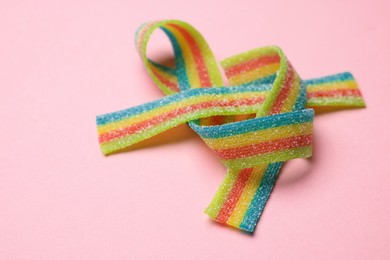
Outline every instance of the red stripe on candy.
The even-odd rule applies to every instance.
[[[347,96],[356,97],[360,97],[362,96],[360,90],[358,89],[340,89],[338,90],[320,91],[312,92],[308,92],[307,94],[307,98],[312,98],[331,97],[349,97]]]
[[[216,221],[220,223],[226,223],[229,218],[234,210],[235,207],[244,189],[247,184],[251,174],[253,170],[253,168],[245,168],[240,171],[238,176],[228,196],[218,214],[215,220]]]
[[[263,142],[240,147],[225,149],[218,150],[214,150],[219,157],[224,160],[236,159],[248,157],[267,153],[289,149],[308,146],[312,144],[312,140],[313,138],[312,134],[306,135],[296,136],[285,138],[268,141]]]
[[[165,78],[159,74],[153,69],[151,69],[153,73],[157,78],[160,81],[167,86],[167,87],[175,92],[179,92],[179,88],[177,84],[170,81]]]
[[[270,114],[276,114],[280,113],[281,110],[285,101],[288,97],[291,89],[294,77],[294,71],[290,63],[288,61],[288,74],[283,86],[282,87],[278,95],[275,100],[272,108]]]
[[[142,121],[133,125],[117,130],[112,131],[99,135],[99,143],[105,143],[126,136],[142,131],[162,123],[171,119],[188,113],[213,107],[236,107],[250,105],[258,104],[264,101],[264,97],[255,97],[257,98],[252,98],[237,100],[219,100],[208,102],[204,102],[173,110],[147,120]]]

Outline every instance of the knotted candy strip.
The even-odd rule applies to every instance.
[[[217,62],[203,37],[190,25],[181,21],[169,20],[160,22],[146,23],[136,33],[136,46],[149,74],[158,87],[168,96],[146,104],[97,117],[99,140],[103,154],[109,154],[121,150],[185,122],[200,136],[228,168],[228,172],[206,212],[215,221],[253,232],[271,192],[283,162],[290,159],[311,157],[312,152],[313,130],[313,110],[304,106],[318,110],[330,110],[348,107],[364,107],[364,103],[355,81],[350,73],[343,73],[317,79],[302,81],[280,48],[273,46],[256,49],[222,60],[221,66],[230,85],[224,84]],[[163,30],[172,42],[175,58],[175,66],[171,67],[160,64],[147,58],[146,53],[147,42],[154,30],[159,28]]]

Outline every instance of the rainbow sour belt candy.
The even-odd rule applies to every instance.
[[[302,81],[280,48],[273,46],[256,49],[225,59],[221,62],[222,72],[205,40],[193,27],[183,21],[170,20],[145,24],[137,31],[136,38],[137,49],[150,76],[156,84],[167,96],[153,102],[97,117],[99,140],[103,153],[108,154],[120,151],[136,143],[158,134],[180,124],[188,122],[190,126],[216,154],[229,171],[211,203],[205,212],[214,220],[249,232],[253,232],[272,190],[283,162],[295,158],[306,158],[312,156],[313,128],[314,110],[329,110],[358,107],[364,107],[364,102],[353,76],[349,73],[342,73],[322,78]],[[147,58],[146,53],[147,42],[155,29],[162,29],[169,38],[173,47],[175,58],[175,67],[161,65]],[[225,73],[228,83],[224,83],[221,73]]]

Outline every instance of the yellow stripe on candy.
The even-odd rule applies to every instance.
[[[299,134],[304,135],[312,133],[312,123],[303,123],[305,124],[290,125],[272,128],[238,135],[221,138],[205,138],[203,139],[207,144],[210,148],[217,150],[220,149],[226,149],[239,147],[248,145],[265,141],[269,141],[295,136]]]
[[[257,191],[258,187],[259,187],[265,171],[267,168],[266,164],[262,166],[258,166],[254,167],[249,180],[236,205],[232,214],[227,222],[227,224],[235,227],[239,227],[253,198]]]
[[[221,61],[221,66],[226,70],[236,65],[250,61],[260,57],[266,56],[270,56],[279,55],[279,53],[274,49],[273,49],[271,45],[270,48],[259,48],[244,52],[225,59]]]
[[[365,102],[363,98],[361,97],[356,97],[350,96],[352,97],[335,97],[323,98],[325,97],[317,98],[308,98],[307,100],[306,107],[310,108],[314,108],[317,112],[317,108],[321,112],[323,108],[326,112],[328,109],[332,112],[332,109],[341,108],[364,108],[365,106]]]
[[[279,63],[273,63],[275,64],[266,65],[256,69],[245,72],[243,72],[239,74],[229,78],[229,80],[230,84],[234,85],[238,85],[248,83],[257,80],[257,79],[269,76],[275,74],[278,69],[279,69],[280,65]]]
[[[328,91],[344,89],[358,89],[358,87],[356,81],[352,80],[347,80],[349,81],[342,81],[329,83],[314,85],[310,85],[307,87],[307,91],[308,93],[312,92],[323,91]]]

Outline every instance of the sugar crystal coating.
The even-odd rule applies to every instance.
[[[221,61],[222,72],[219,69],[218,64],[205,40],[197,30],[185,22],[174,20],[167,20],[158,22],[145,23],[136,32],[136,48],[150,76],[155,83],[167,96],[155,101],[113,113],[97,116],[97,122],[100,146],[104,154],[114,153],[183,123],[187,123],[219,157],[228,170],[226,177],[205,212],[214,220],[249,232],[253,232],[272,190],[283,162],[295,158],[306,158],[312,156],[314,110],[323,111],[355,107],[364,107],[364,101],[352,75],[347,72],[316,79],[302,80],[281,49],[277,45],[255,49],[233,56]],[[171,41],[175,56],[175,66],[171,67],[160,64],[147,58],[146,49],[149,38],[156,29],[162,29]],[[225,86],[221,72],[225,75],[229,83]]]

